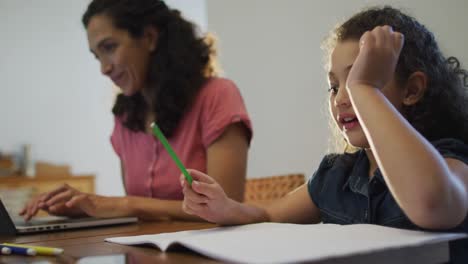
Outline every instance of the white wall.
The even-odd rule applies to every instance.
[[[208,30],[216,33],[220,40],[221,63],[227,76],[237,83],[246,101],[254,126],[254,137],[250,152],[248,176],[257,177],[294,172],[301,172],[311,176],[327,149],[329,136],[328,123],[328,114],[326,106],[327,88],[326,76],[322,66],[323,56],[320,45],[327,33],[335,25],[369,4],[391,4],[404,10],[415,16],[435,33],[440,45],[447,55],[456,55],[468,67],[468,53],[467,49],[468,37],[465,28],[468,23],[468,1],[463,0],[440,1],[436,0],[388,1],[333,0],[323,1],[297,0],[292,1],[272,0],[247,0],[231,1],[207,0],[208,16]]]
[[[89,2],[88,0],[0,0],[0,30],[1,34],[0,49],[0,151],[19,153],[23,143],[32,143],[33,159],[71,165],[74,174],[84,174],[89,173],[97,175],[97,193],[117,195],[123,193],[120,175],[120,167],[118,159],[111,147],[109,139],[113,123],[111,111],[113,95],[111,82],[100,75],[99,66],[88,50],[85,32],[81,24],[81,16]],[[191,1],[173,0],[167,3],[181,10],[185,15],[206,29],[206,8],[204,0]]]

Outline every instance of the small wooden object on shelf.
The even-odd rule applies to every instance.
[[[35,177],[42,178],[58,178],[66,176],[71,176],[70,167],[71,166],[65,165],[58,165],[52,164],[45,162],[41,162],[39,161],[35,163]]]
[[[11,156],[1,155],[0,153],[0,176],[8,176],[17,173],[18,169],[16,164]]]

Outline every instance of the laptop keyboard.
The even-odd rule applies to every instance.
[[[48,217],[44,217],[46,218],[37,219],[33,219],[29,221],[19,220],[15,220],[14,222],[16,226],[32,226],[43,225],[60,224],[67,223],[82,222],[93,221],[97,219],[91,217],[83,218],[70,218]]]

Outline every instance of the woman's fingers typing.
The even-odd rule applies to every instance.
[[[67,184],[64,184],[54,190],[51,191],[42,195],[40,199],[42,202],[46,202],[47,201],[56,195],[60,193],[69,189],[71,187]]]
[[[81,211],[91,216],[97,216],[97,212],[96,207],[92,200],[89,194],[82,193],[75,196],[70,200],[66,203],[67,208],[79,209],[79,211]]]
[[[74,191],[72,190],[64,190],[63,192],[59,193],[52,197],[48,200],[44,201],[47,206],[53,206],[54,204],[66,202],[73,198],[74,195],[76,195]]]
[[[20,215],[23,216],[24,220],[28,221],[37,214],[40,209],[44,210],[50,214],[63,215],[67,215],[67,208],[64,204],[75,196],[79,194],[79,192],[73,188],[66,184],[64,184],[56,189],[47,193],[44,193],[40,195],[28,202],[26,206],[20,211]]]
[[[47,211],[49,214],[58,215],[62,215],[66,212],[67,208],[66,209],[65,203],[57,203],[50,207],[48,207]]]
[[[35,205],[37,201],[32,201],[28,206],[28,207],[24,216],[25,221],[29,221],[35,214],[34,211]]]
[[[40,203],[39,197],[35,199],[34,199],[27,204],[20,213],[21,217],[22,215],[25,221],[29,221],[32,217],[36,215],[39,210],[39,209],[43,209],[44,206],[43,205],[41,201]]]

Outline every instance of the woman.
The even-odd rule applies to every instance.
[[[168,8],[162,0],[127,1],[123,0],[93,0],[82,18],[87,34],[90,50],[101,64],[101,72],[112,80],[122,91],[114,104],[115,126],[111,138],[112,144],[121,161],[123,180],[127,197],[106,197],[80,192],[66,185],[36,198],[27,204],[20,214],[28,221],[41,209],[53,215],[108,217],[135,216],[145,219],[175,218],[180,219],[193,219],[181,209],[183,194],[178,179],[180,172],[161,144],[151,133],[150,124],[155,120],[185,165],[208,173],[217,179],[232,199],[242,201],[245,180],[247,153],[252,134],[251,124],[241,95],[233,82],[216,77],[215,54],[212,41],[196,36],[195,26],[183,18],[179,11]]]

